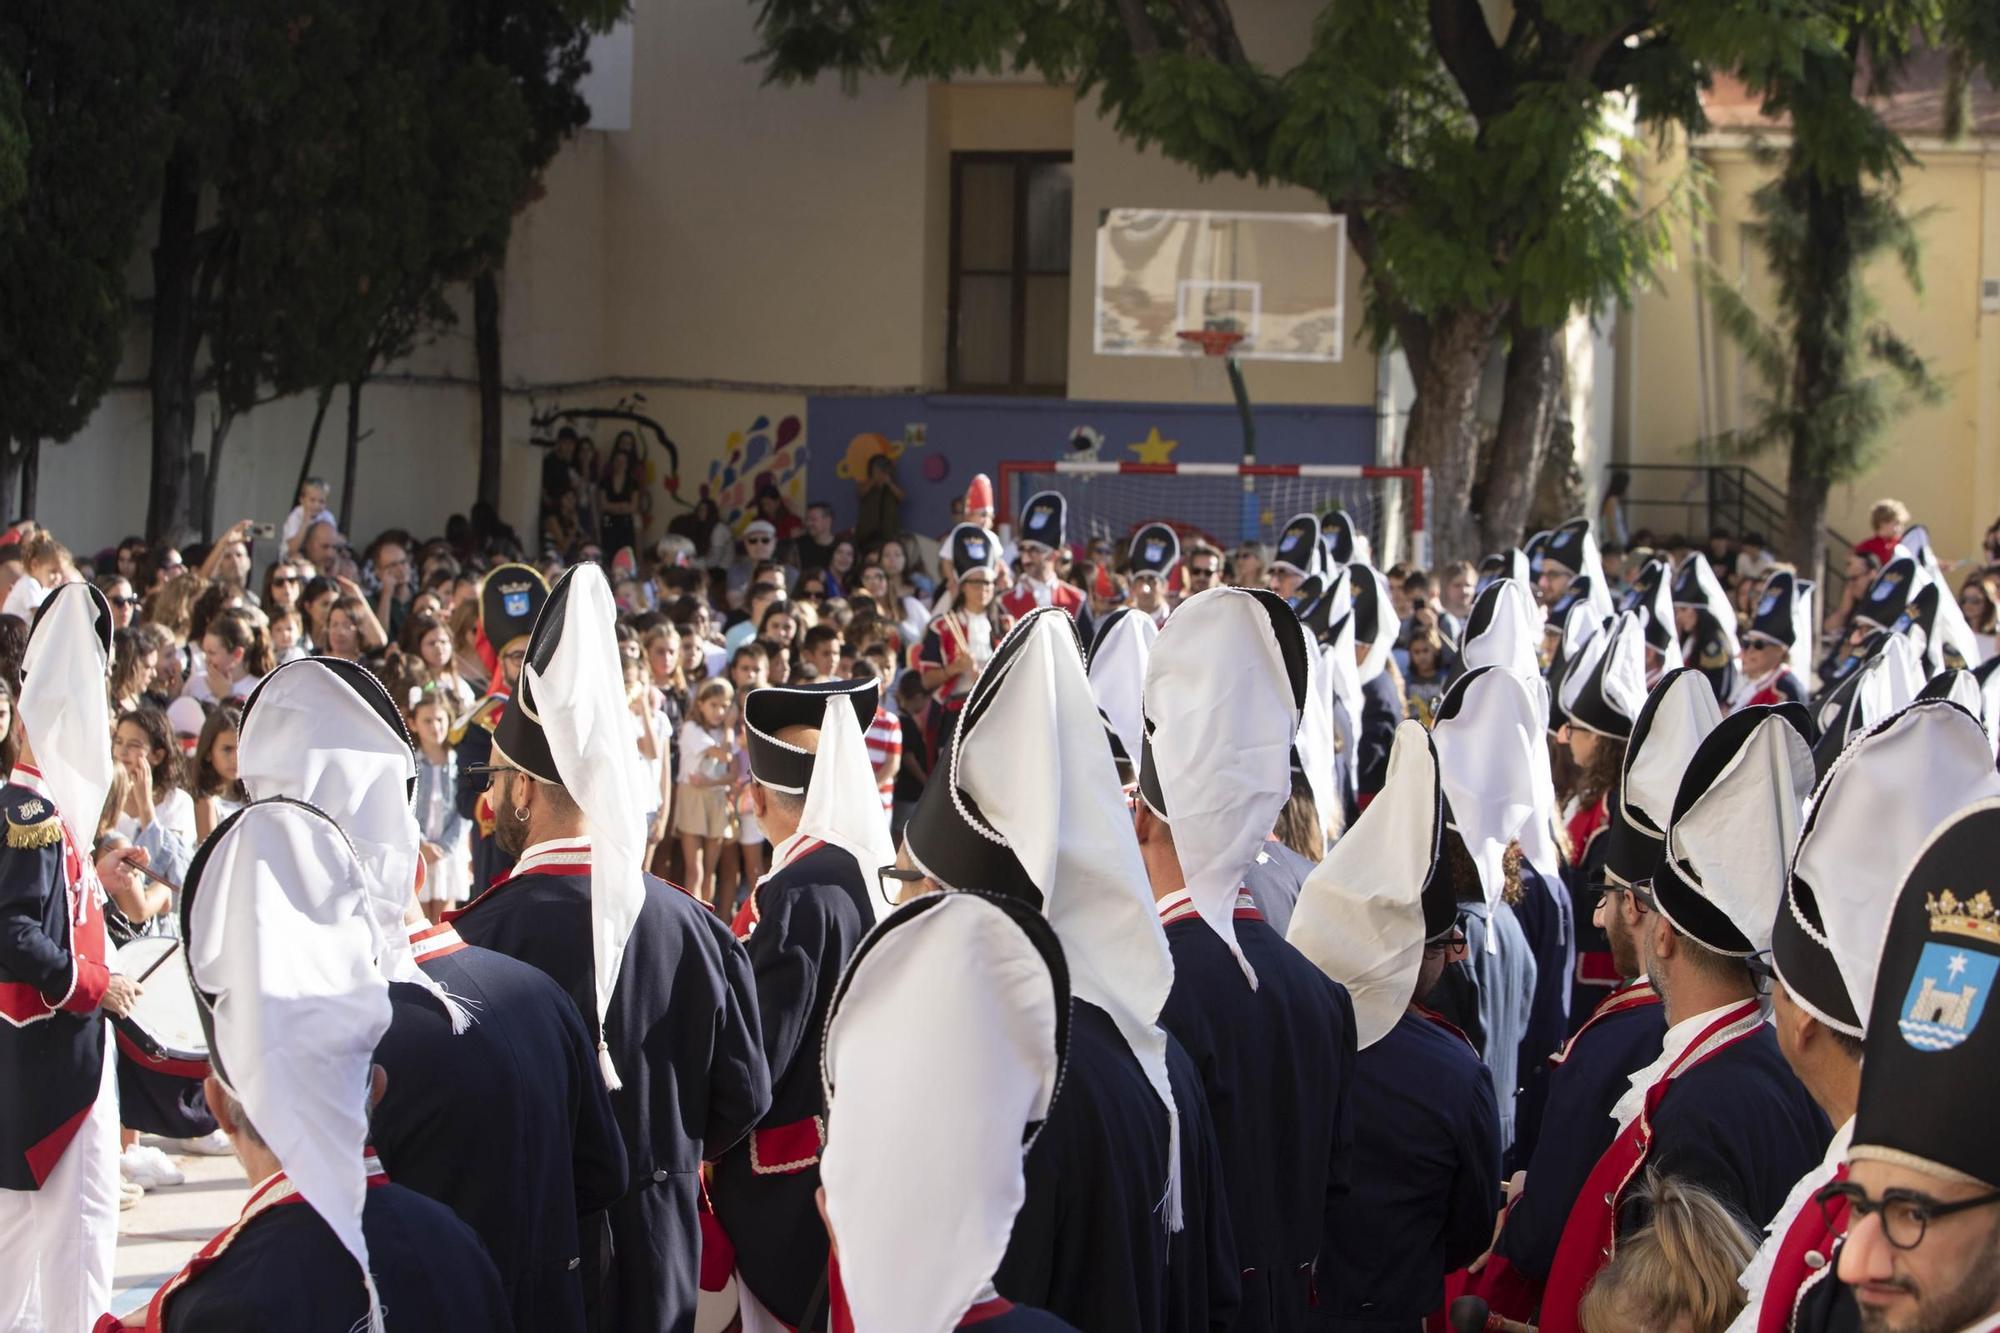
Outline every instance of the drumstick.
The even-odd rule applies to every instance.
[[[137,871],[149,879],[176,893],[180,892],[182,886],[169,880],[145,864],[127,859],[123,864]]]
[[[135,984],[141,985],[169,959],[180,948],[180,942],[177,938],[136,980]]]

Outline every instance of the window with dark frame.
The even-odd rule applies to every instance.
[[[1071,154],[1064,152],[962,152],[952,156],[949,318],[946,355],[947,386],[954,391],[1061,395],[1066,391],[1069,329],[1072,187]]]

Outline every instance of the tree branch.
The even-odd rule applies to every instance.
[[[1145,9],[1145,0],[1117,0],[1117,10],[1135,55],[1142,58],[1158,54],[1160,47],[1158,35]]]
[[[1433,39],[1443,63],[1461,89],[1474,116],[1482,122],[1504,110],[1512,98],[1510,71],[1493,37],[1479,0],[1429,0],[1428,10]]]

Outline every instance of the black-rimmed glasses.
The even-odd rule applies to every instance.
[[[884,898],[892,902],[899,902],[910,885],[921,883],[926,877],[923,872],[894,865],[878,867],[878,877]]]
[[[1870,1198],[1860,1186],[1850,1181],[1839,1181],[1826,1186],[1814,1195],[1825,1215],[1829,1230],[1834,1229],[1834,1210],[1843,1199],[1849,1207],[1848,1229],[1871,1214],[1880,1214],[1884,1237],[1892,1247],[1908,1251],[1921,1244],[1931,1220],[2000,1202],[2000,1190],[1946,1204],[1914,1191],[1890,1188],[1880,1200]]]

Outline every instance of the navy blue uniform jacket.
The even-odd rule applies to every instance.
[[[741,1139],[769,1104],[769,1081],[759,1041],[758,1003],[743,950],[709,909],[683,891],[647,875],[644,902],[627,946],[605,1024],[605,1036],[622,1085],[610,1098],[628,1158],[629,1187],[610,1215],[614,1254],[602,1327],[688,1332],[693,1326],[699,1275],[698,1178],[702,1159]],[[587,868],[522,873],[497,885],[452,919],[462,938],[534,965],[559,983],[592,1028],[596,1011]]]
[[[1026,1159],[1027,1193],[994,1283],[1001,1296],[1039,1306],[1092,1333],[1137,1333],[1164,1329],[1198,1333],[1231,1327],[1239,1296],[1238,1270],[1214,1131],[1192,1064],[1170,1037],[1169,1072],[1180,1116],[1183,1232],[1169,1236],[1165,1198],[1170,1131],[1167,1111],[1110,1016],[1096,1005],[1073,1000],[1070,1051],[1060,1096]]]
[[[265,1209],[249,1220],[212,1261],[166,1300],[164,1312],[165,1333],[245,1333],[249,1330],[283,1330],[287,1333],[347,1333],[367,1326],[367,1301],[358,1264],[312,1207],[299,1201]],[[388,1333],[431,1333],[443,1329],[511,1330],[515,1328],[495,1267],[475,1233],[446,1206],[415,1191],[391,1183],[369,1188],[363,1212],[363,1231]]]
[[[1241,913],[1235,923],[1239,943],[1259,979],[1255,991],[1220,936],[1197,916],[1166,925],[1176,976],[1160,1022],[1177,1037],[1194,1061],[1216,1126],[1243,1287],[1238,1333],[1304,1328],[1321,1232],[1329,1200],[1347,1188],[1350,1151],[1349,1104],[1356,1045],[1352,1006],[1346,992],[1261,921]]]
[[[1443,1303],[1445,1276],[1477,1257],[1487,1247],[1499,1201],[1499,1125],[1491,1077],[1466,1039],[1433,1018],[1407,1011],[1383,1038],[1358,1054],[1353,1081],[1354,1168],[1351,1191],[1328,1213],[1318,1296],[1324,1313],[1316,1327],[1341,1330],[1393,1323],[1411,1328]]]
[[[1559,1051],[1569,1030],[1570,977],[1574,966],[1575,929],[1569,890],[1560,878],[1548,882],[1524,859],[1521,865],[1522,897],[1512,908],[1536,962],[1536,979],[1528,1026],[1518,1049],[1519,1088],[1515,1111],[1515,1139],[1509,1166],[1524,1166],[1538,1136],[1549,1085],[1549,1058]]]
[[[734,1244],[739,1276],[772,1314],[795,1327],[805,1318],[826,1269],[828,1246],[815,1198],[825,1107],[820,1054],[832,994],[852,953],[873,923],[872,866],[866,877],[849,852],[822,843],[797,856],[754,889],[747,951],[762,1019],[763,1052],[770,1071],[772,1095],[769,1111],[749,1138],[716,1157],[710,1192],[716,1216]],[[813,1322],[819,1326],[826,1310],[823,1302]]]
[[[495,1262],[517,1326],[560,1333],[585,1327],[586,1281],[602,1279],[602,1213],[624,1196],[629,1178],[626,1155],[588,1030],[567,993],[534,966],[486,949],[462,946],[421,959],[420,968],[470,1011],[472,1023],[456,1035],[443,1008],[427,990],[410,983],[391,984],[392,1021],[374,1056],[388,1074],[385,1094],[372,1113],[370,1140],[391,1179],[448,1205],[477,1232]],[[417,943],[420,955],[435,939]]]
[[[1387,669],[1362,686],[1362,704],[1354,767],[1356,789],[1359,796],[1370,797],[1381,790],[1386,779],[1389,755],[1397,725],[1404,719],[1404,704]]]
[[[1564,1061],[1551,1069],[1541,1129],[1526,1158],[1526,1187],[1510,1211],[1496,1248],[1513,1266],[1537,1280],[1546,1280],[1572,1205],[1593,1168],[1617,1133],[1610,1113],[1629,1085],[1630,1076],[1659,1057],[1666,1028],[1663,1005],[1654,1003],[1608,1012],[1578,1036]]]

